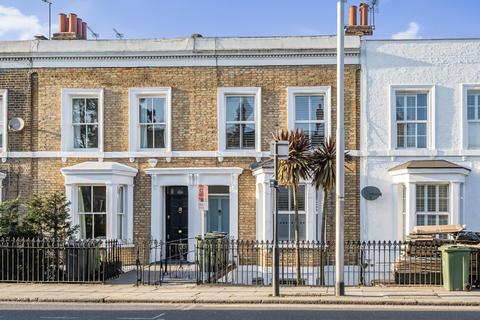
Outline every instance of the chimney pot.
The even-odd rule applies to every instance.
[[[87,40],[87,24],[86,22],[82,22],[82,38],[83,40]]]
[[[354,26],[357,25],[357,6],[353,5],[349,7],[349,24],[350,26]]]
[[[360,6],[359,10],[360,12],[360,25],[365,26],[369,25],[368,24],[368,11],[369,7],[368,4],[364,3],[361,3]]]
[[[74,33],[77,34],[77,15],[73,13],[70,13],[69,16],[69,25],[68,32]]]
[[[81,18],[77,18],[77,37],[81,39],[83,38],[82,29],[82,20]]]
[[[60,13],[58,16],[59,20],[58,19],[59,25],[59,32],[67,32],[68,27],[67,26],[67,18],[65,14],[64,13]]]

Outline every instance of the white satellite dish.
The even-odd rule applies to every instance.
[[[8,123],[9,129],[11,129],[13,131],[21,131],[24,127],[24,121],[23,119],[18,117],[13,117],[15,118],[11,118]]]

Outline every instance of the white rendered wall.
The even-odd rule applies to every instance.
[[[465,180],[464,202],[460,222],[466,224],[469,230],[480,231],[480,150],[465,150],[463,138],[463,112],[462,85],[469,84],[480,85],[480,39],[459,40],[404,40],[364,41],[362,51],[362,99],[361,112],[362,116],[361,127],[361,188],[367,185],[376,186],[381,190],[383,196],[371,202],[361,198],[361,234],[363,240],[397,240],[403,237],[398,231],[397,205],[394,194],[395,187],[388,169],[410,160],[422,160],[442,159],[456,163],[472,170]],[[391,147],[390,92],[391,86],[434,86],[434,110],[432,119],[434,141],[432,150],[396,150]]]

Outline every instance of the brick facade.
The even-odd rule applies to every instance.
[[[262,87],[262,150],[268,151],[272,133],[287,126],[287,86],[332,86],[332,133],[335,132],[336,110],[336,65],[319,65],[314,66],[199,67],[91,68],[64,68],[4,69],[0,71],[0,89],[8,89],[8,110],[9,118],[16,116],[25,119],[25,129],[19,132],[8,132],[8,151],[61,151],[61,88],[104,88],[104,152],[128,152],[128,88],[133,87],[172,87],[172,150],[177,151],[217,151],[217,87]],[[0,170],[8,174],[3,183],[5,198],[13,198],[17,196],[24,200],[37,192],[46,192],[64,189],[64,179],[59,169],[88,160],[84,158],[68,158],[64,163],[60,157],[10,158],[0,164]],[[170,163],[161,157],[156,167],[242,167],[244,171],[239,178],[239,238],[255,239],[255,180],[248,167],[256,158],[235,158],[225,157],[222,162],[217,158],[173,158]],[[134,233],[136,237],[148,235],[150,231],[150,177],[142,170],[148,167],[147,158],[137,158],[132,162],[126,157],[115,159],[107,159],[138,168],[139,172],[135,179],[134,198]],[[360,65],[347,65],[345,69],[345,109],[346,149],[359,150],[360,111],[359,107]],[[359,215],[359,161],[349,164],[350,169],[346,174],[346,239],[359,239],[360,222]],[[330,214],[328,222],[329,233],[333,239],[334,213],[334,199],[330,197]]]

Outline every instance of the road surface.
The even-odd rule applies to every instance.
[[[2,303],[0,307],[0,320],[125,320],[191,320],[195,319],[222,320],[258,319],[265,320],[274,320],[293,319],[297,320],[328,319],[368,320],[381,319],[422,320],[427,319],[444,320],[469,320],[480,319],[480,312],[478,307],[423,307],[401,306],[382,307],[370,306],[350,306],[344,305],[332,306],[310,305],[228,305],[180,305],[170,304],[166,305],[144,304],[62,304],[24,303],[12,304]]]

